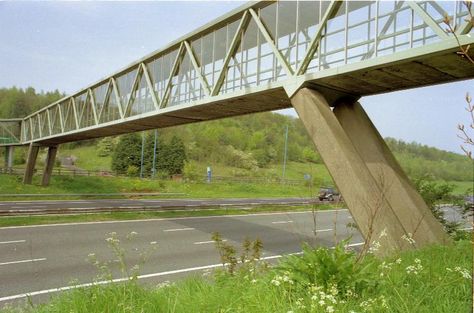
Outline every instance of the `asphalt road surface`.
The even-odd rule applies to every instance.
[[[122,246],[126,251],[126,260],[130,267],[139,262],[140,254],[146,250],[150,253],[147,261],[140,269],[140,281],[146,284],[155,284],[168,280],[175,280],[186,275],[200,275],[219,266],[219,257],[211,238],[212,232],[218,232],[228,244],[239,245],[246,237],[250,239],[261,238],[264,247],[263,258],[270,261],[279,259],[282,255],[300,252],[302,242],[307,242],[314,246],[334,246],[334,242],[352,236],[351,243],[355,248],[363,243],[360,233],[346,225],[353,220],[348,210],[342,210],[320,211],[313,216],[312,212],[268,213],[245,215],[160,219],[133,221],[115,221],[87,223],[10,227],[0,228],[0,307],[6,304],[25,300],[29,293],[33,302],[45,301],[51,296],[74,285],[89,284],[97,277],[97,269],[87,260],[89,254],[94,253],[98,260],[115,260],[114,256],[106,241],[111,232],[116,232]],[[116,263],[112,263],[113,277],[120,281],[122,276]],[[450,212],[451,208],[445,208],[448,215],[455,219],[455,213]],[[138,232],[131,240],[126,239],[127,234]]]
[[[31,293],[34,301],[41,301],[56,293],[55,288],[70,286],[72,281],[81,284],[92,282],[97,275],[97,269],[87,260],[89,253],[95,253],[99,260],[113,260],[114,257],[105,240],[115,231],[123,246],[127,251],[127,262],[132,265],[138,262],[140,252],[150,250],[149,258],[141,269],[140,274],[145,275],[140,281],[153,284],[163,281],[176,279],[176,276],[195,274],[201,275],[202,271],[219,265],[219,257],[211,238],[212,232],[219,232],[224,240],[231,244],[240,245],[246,237],[250,239],[261,238],[264,248],[263,257],[272,260],[283,254],[299,252],[303,241],[316,245],[333,246],[335,233],[339,239],[353,235],[352,242],[359,245],[362,241],[361,237],[352,229],[345,227],[352,220],[347,210],[321,211],[316,214],[316,234],[314,228],[313,215],[309,212],[275,213],[233,216],[180,218],[136,221],[106,222],[0,228],[0,305],[26,297],[26,293]],[[114,264],[114,278],[121,278],[118,266]],[[138,233],[131,241],[124,238],[132,232]]]
[[[183,209],[213,207],[247,206],[264,205],[293,205],[317,203],[322,203],[318,200],[313,198],[259,198],[255,199],[241,198],[233,199],[160,199],[154,200],[116,199],[108,200],[98,199],[83,200],[17,201],[0,202],[0,215],[42,214],[55,213],[69,213],[86,212],[132,210],[161,209]]]

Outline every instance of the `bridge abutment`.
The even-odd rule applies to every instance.
[[[56,146],[49,146],[48,149],[47,156],[45,162],[45,166],[42,179],[42,186],[48,186],[50,181],[50,180],[53,170],[56,158],[58,147]]]
[[[291,102],[303,123],[341,193],[362,234],[370,243],[379,242],[383,248],[378,253],[385,254],[395,250],[404,250],[436,242],[445,242],[449,240],[441,226],[434,218],[424,202],[410,183],[372,123],[358,103],[340,103],[333,112],[326,98],[320,92],[307,88],[302,88],[292,96]],[[402,238],[411,234],[416,237],[414,244]]]

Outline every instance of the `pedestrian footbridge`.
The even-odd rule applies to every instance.
[[[263,1],[246,4],[108,76],[24,118],[15,120],[0,120],[0,146],[30,145],[25,182],[30,183],[39,146],[50,147],[43,183],[48,184],[57,145],[68,142],[185,124],[259,112],[295,107],[364,234],[378,233],[387,228],[390,245],[405,248],[405,243],[399,240],[401,235],[411,233],[420,244],[448,240],[440,226],[432,217],[422,199],[416,192],[357,101],[364,96],[467,79],[474,77],[474,64],[458,53],[460,49],[473,43],[470,7],[459,1]],[[447,33],[446,17],[457,27]],[[367,223],[372,217],[373,225]]]

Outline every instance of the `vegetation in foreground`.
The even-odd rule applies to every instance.
[[[288,256],[275,266],[255,259],[260,258],[261,244],[258,240],[252,242],[247,240],[243,243],[241,255],[237,257],[235,248],[225,245],[215,234],[214,239],[223,261],[227,263],[223,269],[212,273],[206,272],[176,283],[164,282],[152,287],[139,284],[137,274],[133,274],[125,283],[104,285],[72,290],[52,297],[49,303],[35,306],[27,303],[22,307],[8,307],[3,309],[4,313],[21,312],[35,313],[50,312],[187,312],[319,312],[323,313],[342,312],[352,313],[359,312],[411,312],[415,313],[452,312],[472,312],[472,278],[470,268],[472,264],[471,242],[463,240],[449,246],[434,246],[415,251],[405,252],[393,257],[380,260],[369,254],[362,258],[354,252],[346,250],[344,240],[334,249],[305,247],[302,256]],[[107,240],[117,255],[122,254],[118,240],[113,236]],[[92,257],[94,264],[103,269],[103,264]]]

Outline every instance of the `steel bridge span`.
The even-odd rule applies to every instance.
[[[22,119],[0,121],[0,144],[7,147],[7,163],[11,163],[12,147],[16,145],[30,145],[24,183],[31,183],[39,147],[50,147],[42,184],[48,185],[58,145],[62,143],[260,112],[295,107],[365,237],[387,233],[379,239],[390,250],[449,240],[443,230],[413,187],[357,100],[362,96],[474,78],[474,66],[458,54],[459,45],[473,45],[472,24],[466,21],[472,14],[462,2],[434,1],[263,1],[249,3],[225,15],[126,67]],[[455,33],[445,32],[444,16],[449,16],[457,27]],[[416,244],[400,240],[403,235],[414,237]]]

